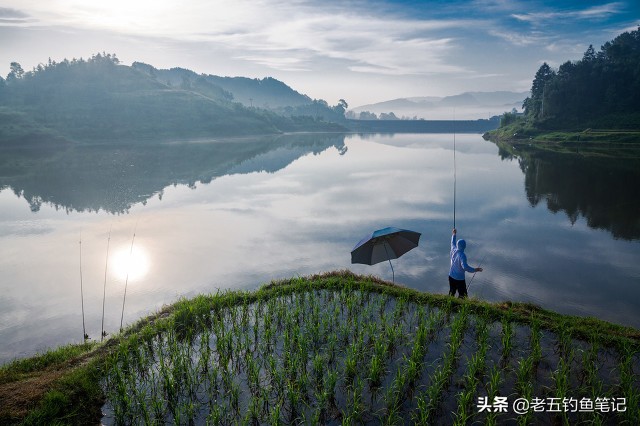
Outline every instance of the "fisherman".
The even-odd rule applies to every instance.
[[[467,288],[465,280],[465,271],[473,273],[483,271],[483,269],[479,267],[475,268],[469,266],[467,262],[467,258],[464,252],[466,246],[466,242],[463,238],[456,242],[456,238],[457,230],[454,228],[452,232],[451,247],[450,258],[451,256],[451,265],[449,275],[449,281],[450,287],[449,296],[455,296],[456,290],[460,298],[464,298],[467,297]]]

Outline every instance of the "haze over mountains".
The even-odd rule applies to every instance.
[[[515,108],[519,113],[522,109],[522,105],[529,92],[495,91],[497,92],[467,92],[456,95],[444,97],[435,97],[431,96],[402,98],[390,100],[373,104],[364,105],[349,109],[352,114],[351,118],[360,118],[360,113],[368,111],[377,115],[393,112],[397,118],[436,120],[451,120],[455,111],[455,119],[483,119],[502,114]]]
[[[384,105],[377,110],[392,110],[399,116],[406,115],[412,120],[400,121],[393,116],[367,117],[358,116],[359,120],[349,120],[347,102],[341,98],[336,105],[301,94],[283,82],[270,77],[257,79],[199,74],[184,68],[159,69],[136,61],[130,66],[122,65],[115,55],[102,53],[85,60],[81,58],[41,64],[31,71],[24,71],[18,62],[11,63],[11,70],[6,79],[0,78],[0,145],[13,146],[36,143],[48,143],[55,140],[80,142],[105,141],[153,141],[276,134],[292,132],[448,132],[451,126],[437,121],[436,114],[431,114],[430,121],[412,119],[425,115],[406,105],[415,106],[432,111],[442,108],[444,120],[450,121],[452,108],[462,105],[480,109],[489,103],[500,105],[488,113],[477,113],[479,120],[465,120],[465,112],[456,115],[458,131],[484,132],[495,128],[499,122],[486,119],[512,109],[519,95],[492,94],[466,94],[445,98],[413,98]]]

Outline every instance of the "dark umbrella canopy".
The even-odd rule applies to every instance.
[[[393,227],[388,227],[376,231],[362,239],[354,248],[351,252],[351,264],[355,263],[371,265],[388,260],[391,266],[393,273],[393,267],[390,261],[392,259],[397,259],[405,253],[418,246],[419,239],[421,234],[417,232]]]

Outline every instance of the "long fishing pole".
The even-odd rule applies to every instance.
[[[134,228],[134,231],[131,245],[130,250],[129,261],[127,267],[127,273],[125,281],[125,288],[124,293],[122,310],[120,328],[120,332],[122,332],[123,319],[125,306],[126,297],[127,289],[129,274],[129,270],[131,265],[132,253],[135,237],[136,236],[137,222]]]
[[[454,176],[453,199],[453,227],[456,228],[456,190],[457,178],[456,155],[456,144],[455,121],[455,109],[454,107],[453,118],[453,152],[454,172]]]
[[[104,319],[105,305],[106,291],[107,273],[108,261],[109,251],[110,239],[112,227],[111,225],[108,236],[108,240],[106,256],[105,265],[104,283],[103,290],[103,294],[102,317],[102,322],[101,339],[101,343],[106,335],[104,328]]]
[[[86,332],[85,321],[84,305],[83,288],[82,264],[82,239],[80,234],[79,248],[80,276],[81,298],[82,315],[83,331],[83,340],[85,343],[89,336]]]

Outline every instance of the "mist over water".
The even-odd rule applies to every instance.
[[[453,135],[295,135],[238,141],[202,141],[128,147],[70,147],[63,153],[14,152],[0,163],[0,362],[82,339],[80,284],[80,249],[87,333],[99,340],[104,290],[106,332],[118,332],[125,284],[128,290],[123,321],[128,324],[182,297],[228,289],[252,289],[272,280],[345,268],[392,280],[388,262],[372,266],[350,264],[350,251],[362,236],[390,225],[421,232],[420,246],[394,261],[396,283],[439,294],[448,292],[449,241],[453,224]],[[637,222],[638,174],[636,166],[574,157],[509,153],[477,135],[456,135],[457,186],[456,223],[460,237],[467,239],[467,254],[472,267],[481,263],[485,271],[474,276],[469,295],[493,301],[508,300],[529,302],[564,313],[600,318],[640,328],[640,264],[640,234]],[[109,233],[109,258],[105,288],[105,266]],[[580,176],[592,176],[586,184]]]

